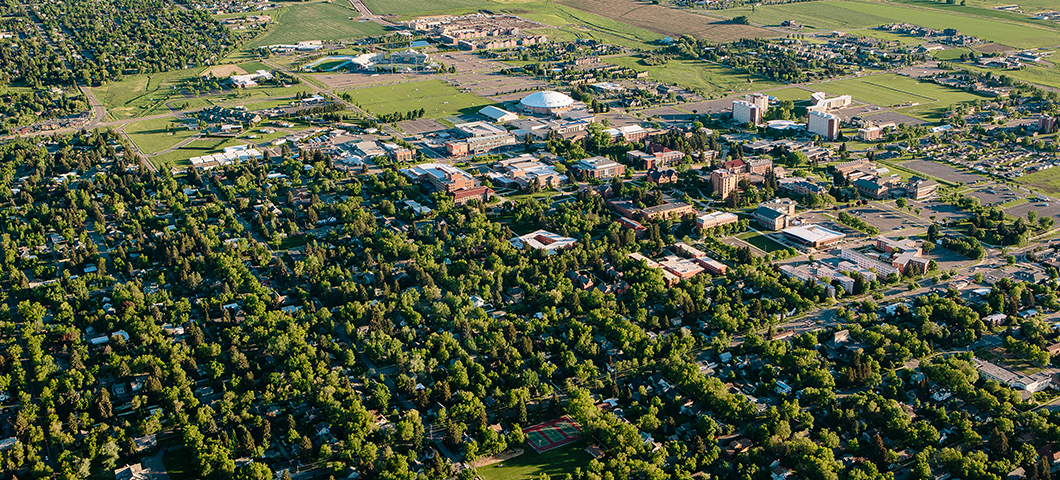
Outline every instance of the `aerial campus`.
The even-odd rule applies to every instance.
[[[1060,5],[1053,0],[1006,4],[979,0],[338,0],[298,2],[249,0],[3,0],[0,11],[0,479],[407,479],[512,480],[731,479],[1042,480],[1060,476],[1060,285]]]

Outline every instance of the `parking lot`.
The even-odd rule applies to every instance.
[[[979,198],[982,205],[987,206],[997,205],[1016,200],[1022,196],[1008,187],[1004,187],[997,185],[990,185],[992,186],[979,189],[966,193],[966,195]]]
[[[902,167],[910,169],[954,183],[962,182],[968,185],[976,184],[978,182],[988,180],[980,175],[965,172],[949,165],[933,161],[923,160],[909,160],[900,164]]]
[[[911,227],[921,226],[922,222],[914,220],[911,216],[901,215],[890,209],[871,204],[870,205],[858,208],[847,210],[847,212],[858,217],[867,223],[879,229],[881,235],[888,235],[892,232],[899,231]]]
[[[941,223],[947,223],[953,221],[959,221],[970,217],[973,215],[961,210],[954,206],[947,204],[933,201],[923,202],[911,201],[909,204],[915,209],[921,209],[921,216],[928,218],[935,216],[934,221]]]
[[[1036,211],[1039,217],[1052,217],[1055,219],[1060,219],[1060,203],[1052,202],[1033,201],[1028,203],[1021,204],[1007,209],[1004,212],[1015,217],[1026,219],[1029,211]]]

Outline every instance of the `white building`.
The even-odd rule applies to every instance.
[[[763,120],[764,110],[757,105],[743,100],[735,100],[732,105],[732,113],[734,121],[741,123],[752,123],[756,125],[761,124]]]
[[[558,250],[571,247],[575,245],[577,240],[573,238],[563,236],[543,230],[539,230],[522,236],[512,238],[509,242],[516,248],[522,249],[527,247],[540,250],[544,250],[551,254]]]
[[[835,115],[818,111],[811,111],[808,116],[808,131],[821,137],[829,141],[835,140],[839,135],[840,117]]]
[[[817,112],[826,113],[827,111],[848,107],[852,102],[852,98],[849,94],[831,98],[827,98],[826,92],[816,92],[811,95],[811,102],[814,104],[806,108],[808,112]]]
[[[496,123],[504,123],[518,119],[518,115],[516,114],[500,108],[492,106],[487,106],[480,110],[478,113]]]

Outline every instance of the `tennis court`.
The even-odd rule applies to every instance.
[[[529,427],[523,430],[526,440],[535,451],[540,454],[577,441],[580,437],[581,429],[568,415],[564,417]]]

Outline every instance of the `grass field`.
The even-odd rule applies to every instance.
[[[767,95],[775,97],[780,101],[789,100],[795,102],[808,100],[810,96],[813,92],[797,87],[790,87],[782,89],[763,92]]]
[[[919,105],[900,109],[900,113],[930,121],[940,120],[942,114],[951,105],[986,97],[931,83],[920,82],[912,78],[890,74],[882,74],[830,82],[815,85],[817,88],[834,95],[851,94],[855,100],[883,107],[905,104],[918,103]]]
[[[440,80],[423,81],[353,90],[345,92],[350,94],[355,102],[374,114],[385,114],[408,111],[421,108],[426,110],[424,118],[435,119],[459,114],[476,112],[482,107],[491,104],[489,100],[470,93],[461,92]]]
[[[538,455],[531,448],[525,448],[525,453],[518,457],[496,464],[477,469],[478,476],[483,480],[528,480],[538,477],[542,474],[547,474],[553,478],[560,478],[567,473],[572,473],[575,468],[586,466],[592,458],[589,454],[584,451],[586,443],[582,442]]]
[[[783,86],[782,84],[766,80],[760,77],[751,77],[753,81],[748,81],[748,75],[737,72],[729,68],[694,60],[671,60],[664,65],[656,66],[647,66],[641,63],[639,59],[634,57],[612,57],[604,59],[605,62],[631,68],[642,71],[648,71],[650,79],[666,84],[675,84],[694,89],[702,95],[723,94],[732,91],[752,89],[765,89]]]
[[[262,70],[271,71],[272,68],[261,62],[254,62],[248,62],[239,64],[239,67],[248,72],[254,72],[258,70]]]
[[[383,27],[375,22],[362,22],[357,19],[359,13],[348,7],[344,4],[320,3],[288,5],[277,19],[279,25],[245,45],[245,49],[251,49],[266,45],[295,43],[307,40],[320,40],[325,41],[379,35],[384,32]],[[352,16],[354,20],[348,20]]]
[[[1040,189],[1051,194],[1060,194],[1060,169],[1053,168],[1032,173],[1025,176],[1019,179],[1019,183]]]
[[[169,98],[177,95],[177,88],[187,80],[198,75],[204,69],[189,69],[160,73],[129,76],[119,82],[112,82],[102,86],[92,88],[93,93],[100,102],[106,107],[109,114],[114,120],[122,120],[142,116],[164,104]]]
[[[1055,67],[1051,68],[1041,67],[1043,66],[1028,65],[1019,70],[1003,70],[978,67],[964,64],[960,64],[958,68],[962,68],[978,72],[988,72],[994,75],[1001,75],[1010,77],[1019,80],[1055,88],[1060,88],[1060,68]]]
[[[733,17],[745,14],[753,24],[778,25],[785,20],[792,20],[814,28],[834,30],[846,30],[873,27],[886,23],[907,22],[936,29],[955,28],[968,35],[972,35],[986,40],[1019,48],[1060,45],[1060,27],[1039,23],[1025,16],[1015,16],[1006,12],[912,0],[904,4],[831,0],[768,6],[758,6],[752,14],[750,7],[724,10],[722,14]]]
[[[125,127],[125,131],[141,150],[147,155],[171,148],[186,139],[195,136],[198,132],[190,130],[178,123],[174,123],[170,118],[158,119],[132,123]]]
[[[768,253],[780,250],[786,250],[786,247],[760,233],[754,232],[747,232],[736,236],[740,239]]]
[[[376,15],[397,15],[403,17],[411,17],[435,14],[458,14],[474,12],[480,9],[489,9],[497,6],[488,0],[364,0],[364,4]]]

